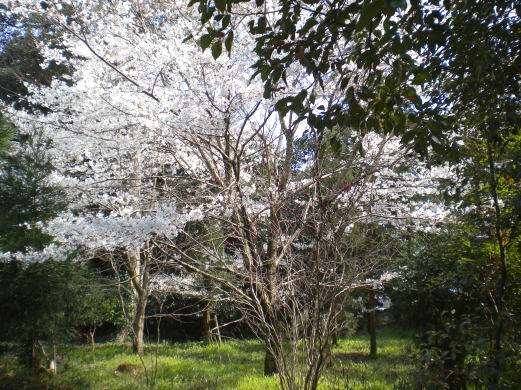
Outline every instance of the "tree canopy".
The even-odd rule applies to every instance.
[[[50,29],[34,30],[35,48],[19,54],[44,72],[28,72],[23,92],[30,106],[6,108],[22,139],[37,128],[44,141],[45,158],[27,158],[39,150],[29,144],[19,153],[9,154],[0,179],[6,181],[4,218],[14,231],[2,235],[2,250],[17,250],[16,258],[25,265],[51,258],[58,260],[77,252],[82,260],[106,261],[128,292],[134,352],[142,355],[147,305],[151,297],[186,295],[203,303],[207,331],[210,306],[231,301],[266,345],[264,374],[279,373],[281,388],[315,390],[324,367],[331,338],[349,322],[344,314],[351,295],[362,289],[370,300],[369,312],[374,311],[377,292],[390,282],[401,291],[388,294],[418,310],[396,316],[425,322],[424,372],[434,383],[462,390],[468,381],[485,381],[491,389],[500,386],[508,355],[505,345],[515,345],[516,334],[508,325],[518,319],[511,311],[518,307],[520,179],[519,166],[519,79],[520,21],[517,3],[502,1],[491,4],[482,1],[284,0],[279,2],[223,0],[186,3],[133,1],[91,2],[18,0],[4,16],[22,25],[45,21]],[[27,226],[41,228],[36,250],[24,252],[31,233]],[[14,50],[27,38],[22,32],[10,35],[5,47]],[[299,359],[306,362],[304,370],[294,369]],[[487,369],[477,376],[468,374],[478,368]],[[415,299],[429,304],[423,312]],[[487,364],[468,363],[477,356]],[[481,332],[476,344],[471,332]],[[431,357],[437,367],[427,368]]]
[[[195,0],[189,4],[197,4],[201,22],[209,31],[199,39],[202,48],[219,46],[224,39],[227,50],[231,50],[234,29],[240,21],[247,24],[256,41],[252,48],[259,58],[252,66],[264,83],[264,98],[272,97],[274,91],[286,91],[288,73],[298,63],[310,76],[308,84],[300,90],[278,99],[276,107],[282,114],[293,111],[310,126],[320,132],[327,128],[347,126],[399,135],[404,144],[412,143],[415,149],[425,156],[431,146],[437,153],[448,154],[457,149],[457,140],[450,136],[456,129],[462,112],[477,114],[487,108],[488,126],[489,135],[497,133],[498,129],[519,126],[519,5],[511,1],[484,2],[480,1],[431,1],[337,0],[325,2],[316,0],[267,2],[258,0],[248,8],[249,2],[230,0],[213,1]],[[342,92],[334,96],[328,92],[327,84],[333,78]]]

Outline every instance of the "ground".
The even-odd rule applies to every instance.
[[[133,354],[130,346],[107,343],[98,345],[93,352],[88,346],[66,345],[58,350],[58,375],[54,377],[44,372],[34,378],[19,365],[10,347],[0,357],[0,389],[5,390],[44,390],[80,390],[87,389],[104,390],[164,389],[175,390],[209,390],[213,389],[262,390],[280,389],[278,377],[266,377],[262,375],[264,350],[261,342],[256,340],[227,341],[220,346],[214,345],[205,346],[199,343],[149,344],[142,361]],[[333,366],[328,368],[322,378],[319,386],[319,390],[362,389],[390,389],[414,367],[408,353],[413,342],[411,337],[387,331],[378,335],[378,357],[375,361],[369,358],[369,340],[367,335],[363,334],[340,340],[337,346],[332,347]]]

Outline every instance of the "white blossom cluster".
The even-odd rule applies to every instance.
[[[87,2],[49,0],[45,9],[35,0],[9,1],[10,12],[21,14],[43,13],[63,28],[62,44],[71,56],[65,57],[62,51],[42,46],[43,68],[54,62],[66,64],[75,70],[68,82],[55,80],[50,87],[29,86],[32,101],[51,109],[47,115],[12,112],[17,124],[25,132],[38,125],[53,140],[51,154],[55,170],[48,180],[67,189],[72,200],[69,211],[47,224],[46,230],[63,246],[47,250],[57,259],[60,248],[81,248],[91,255],[98,252],[142,247],[144,243],[158,236],[173,240],[188,223],[212,217],[222,225],[237,225],[238,214],[244,223],[263,224],[270,215],[270,205],[288,202],[292,208],[305,208],[308,200],[298,197],[316,180],[292,175],[282,192],[279,181],[285,149],[281,121],[274,112],[271,101],[262,99],[263,87],[259,79],[252,80],[251,36],[238,26],[231,55],[224,54],[215,62],[208,49],[203,54],[195,41],[182,42],[190,34],[200,30],[200,18],[182,2],[135,2],[131,1]],[[361,138],[364,155],[353,153],[352,174],[331,201],[348,210],[353,220],[390,222],[400,226],[413,225],[419,228],[431,228],[448,216],[448,212],[436,198],[437,179],[451,174],[449,168],[429,168],[407,157],[398,140],[370,133]],[[296,66],[288,71],[288,84],[283,92],[289,94],[310,82]],[[306,250],[313,244],[295,236],[292,242],[280,240],[297,250]],[[159,289],[167,289],[176,280],[159,276],[151,282]],[[323,207],[317,193],[309,195],[315,208]],[[238,252],[234,262],[239,269],[247,260]]]

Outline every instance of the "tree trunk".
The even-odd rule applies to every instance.
[[[217,333],[217,337],[219,345],[220,347],[222,343],[220,329],[217,314],[214,313],[214,317]]]
[[[495,233],[499,248],[500,254],[500,277],[498,283],[497,307],[496,318],[494,322],[494,365],[495,371],[492,377],[492,384],[491,389],[497,389],[499,386],[503,357],[502,346],[503,322],[504,307],[505,309],[504,297],[506,289],[507,275],[508,270],[507,265],[506,253],[503,241],[501,226],[501,211],[497,191],[496,171],[492,147],[489,141],[487,145],[488,149],[488,156],[490,180],[490,189],[494,204],[495,212]]]
[[[135,299],[135,310],[133,314],[132,330],[133,334],[133,352],[141,356],[143,353],[143,345],[144,327],[145,313],[149,292],[147,288],[148,284],[148,280],[150,263],[149,255],[146,251],[142,253],[140,249],[129,249],[127,252],[127,260],[126,267],[130,275]]]
[[[29,335],[29,341],[30,355],[30,359],[29,364],[33,373],[36,374],[40,368],[40,364],[39,355],[37,350],[37,346],[36,331],[32,330]]]
[[[367,315],[368,319],[368,332],[370,336],[370,354],[371,358],[375,359],[377,355],[376,331],[376,301],[375,294],[374,290],[369,290],[369,294],[368,311]]]
[[[337,346],[338,344],[338,339],[337,332],[334,332],[332,335],[332,345]]]
[[[145,311],[147,303],[147,293],[143,291],[138,293],[138,298],[136,307],[136,311],[134,319],[133,328],[133,352],[141,357],[143,354],[143,347],[144,329]]]
[[[276,362],[276,359],[271,350],[269,347],[270,340],[265,340],[266,351],[265,355],[264,366],[264,375],[266,376],[270,376],[278,373]]]
[[[209,305],[208,304],[203,313],[203,340],[206,345],[207,343],[207,345],[211,343],[211,332],[210,328],[211,318],[211,310]]]
[[[94,351],[95,349],[95,335],[96,327],[93,327],[95,328],[89,330],[89,339],[91,347],[91,350]]]

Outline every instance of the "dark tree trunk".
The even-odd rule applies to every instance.
[[[276,359],[269,347],[269,342],[267,339],[265,343],[266,347],[266,350],[264,364],[264,375],[266,376],[270,376],[278,373],[276,362]]]
[[[264,375],[268,376],[279,373],[277,366],[277,358],[281,358],[281,356],[275,356],[280,352],[277,345],[274,344],[278,338],[278,330],[277,317],[278,313],[277,302],[277,289],[276,274],[277,270],[276,261],[277,254],[276,249],[277,245],[276,222],[276,214],[272,209],[271,214],[272,223],[271,226],[273,230],[271,233],[271,238],[268,242],[267,257],[269,260],[265,267],[267,273],[265,281],[267,296],[263,300],[264,311],[266,314],[265,320],[267,326],[265,338],[266,353],[265,358]],[[274,354],[274,348],[276,352]]]
[[[332,338],[332,345],[336,346],[337,344],[338,346],[338,340],[337,331],[334,331],[331,336]]]
[[[210,326],[211,322],[211,310],[209,304],[204,311],[203,316],[203,340],[205,344],[210,344],[211,342],[211,330]]]
[[[490,191],[493,199],[495,211],[495,233],[499,248],[500,254],[500,277],[498,283],[497,308],[496,317],[494,323],[494,364],[495,368],[492,379],[492,385],[490,388],[494,390],[499,387],[500,378],[500,374],[502,367],[503,355],[502,348],[503,326],[503,317],[505,309],[504,297],[505,295],[508,269],[507,264],[506,253],[503,241],[501,226],[501,211],[498,197],[497,188],[496,171],[492,147],[489,141],[488,146],[488,156],[490,179]]]
[[[36,374],[40,368],[40,361],[38,352],[37,347],[36,331],[34,330],[30,332],[29,337],[29,343],[28,348],[30,348],[30,359],[29,364],[31,369],[34,374]]]

